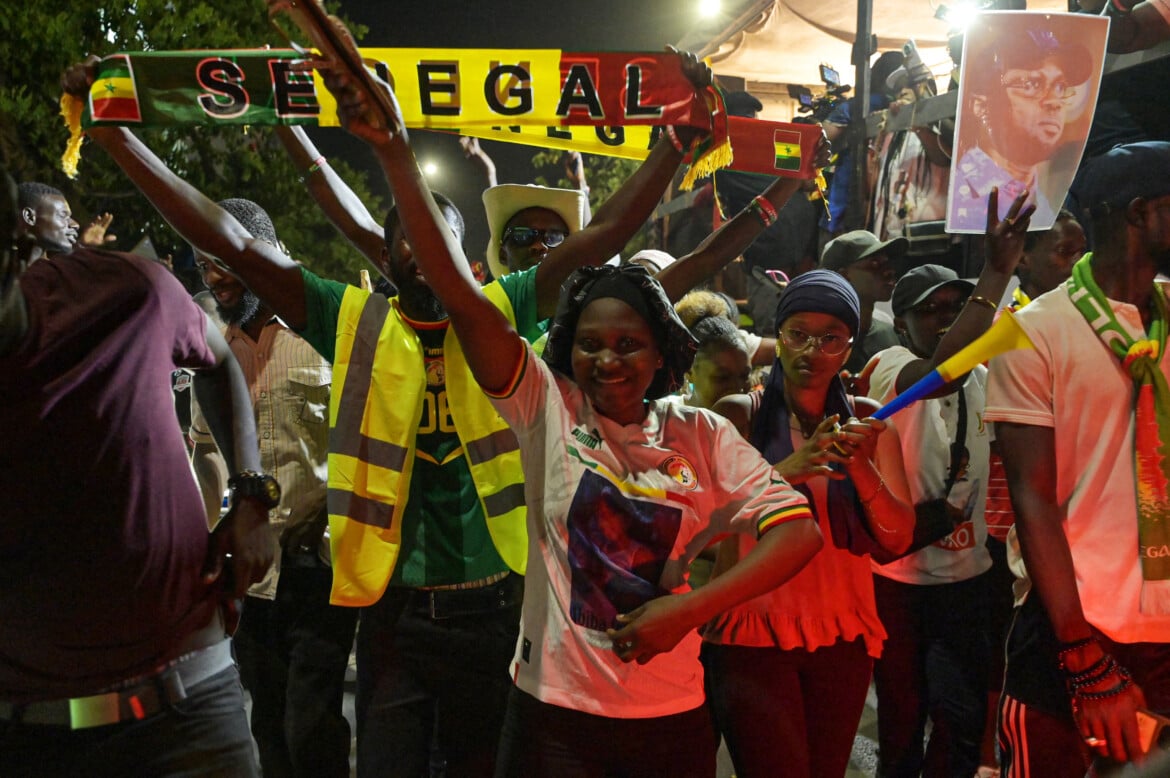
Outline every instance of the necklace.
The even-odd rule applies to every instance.
[[[794,411],[790,411],[790,420],[793,426],[799,429],[801,435],[805,440],[810,439],[823,419],[810,419],[804,418]]]
[[[817,428],[823,420],[824,416],[810,417],[801,414],[794,403],[786,388],[785,391],[785,400],[789,410],[790,420],[790,426],[795,425],[800,431],[803,438],[807,440],[811,438],[815,433]]]

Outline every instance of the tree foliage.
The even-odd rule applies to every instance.
[[[119,51],[244,48],[288,44],[269,23],[264,0],[207,0],[197,3],[174,0],[103,0],[102,4],[81,3],[55,10],[43,3],[10,3],[0,17],[0,38],[8,42],[0,51],[0,154],[17,181],[39,180],[64,190],[80,224],[106,210],[116,216],[111,231],[120,236],[116,248],[129,250],[141,236],[149,236],[160,254],[177,253],[183,244],[106,155],[95,147],[84,146],[78,178],[71,181],[60,172],[59,162],[68,134],[59,115],[60,76],[67,67],[90,53],[101,55]],[[271,214],[279,234],[294,255],[322,275],[355,282],[363,260],[320,215],[274,133],[265,128],[225,128],[181,127],[141,131],[141,137],[174,171],[212,198],[243,197],[256,201]],[[363,175],[343,164],[333,165],[376,215],[384,208],[372,194]],[[350,25],[359,39],[366,29]]]
[[[582,159],[586,172],[586,180],[589,188],[590,211],[594,212],[639,168],[640,162],[620,158],[583,154]],[[534,182],[541,185],[575,189],[575,184],[570,180],[564,166],[565,152],[557,150],[542,150],[532,156],[532,164],[536,172]],[[657,238],[655,225],[651,222],[646,222],[628,243],[622,253],[625,259],[642,249],[655,247]]]

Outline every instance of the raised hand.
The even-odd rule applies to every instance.
[[[98,248],[116,241],[117,236],[107,231],[114,217],[111,213],[105,212],[97,216],[83,229],[78,242],[85,246]]]
[[[665,49],[671,53],[679,55],[682,61],[682,72],[700,92],[711,86],[713,82],[713,75],[709,66],[692,52],[685,52],[668,45]],[[684,146],[690,147],[696,138],[706,135],[707,131],[697,127],[677,126],[675,130]]]
[[[986,230],[987,261],[996,270],[1002,273],[1011,274],[1022,257],[1031,216],[1035,210],[1035,205],[1023,206],[1030,193],[1026,190],[1020,193],[1016,198],[1002,221],[998,219],[998,188],[993,187],[989,195]]]

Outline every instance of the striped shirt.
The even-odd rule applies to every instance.
[[[227,326],[224,335],[246,378],[254,410],[262,471],[273,475],[282,486],[281,503],[269,513],[270,524],[276,541],[285,529],[319,517],[325,509],[328,443],[328,410],[332,368],[308,343],[294,333],[274,316],[263,328],[258,341],[254,341],[236,325]],[[249,596],[271,599],[275,596],[282,556],[278,550],[273,565],[263,579],[249,588]],[[197,443],[215,443],[197,403],[193,403],[191,437]],[[329,561],[328,536],[322,538],[318,551],[322,560]]]

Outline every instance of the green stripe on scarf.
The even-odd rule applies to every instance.
[[[1170,613],[1170,455],[1170,389],[1160,367],[1160,360],[1165,351],[1167,336],[1167,304],[1162,290],[1156,283],[1154,292],[1155,314],[1146,339],[1135,339],[1119,324],[1107,299],[1093,278],[1090,252],[1075,264],[1069,286],[1070,299],[1101,339],[1118,358],[1133,380],[1135,385],[1134,402],[1135,423],[1134,446],[1135,487],[1139,529],[1139,555],[1143,578],[1140,609],[1144,613]]]

